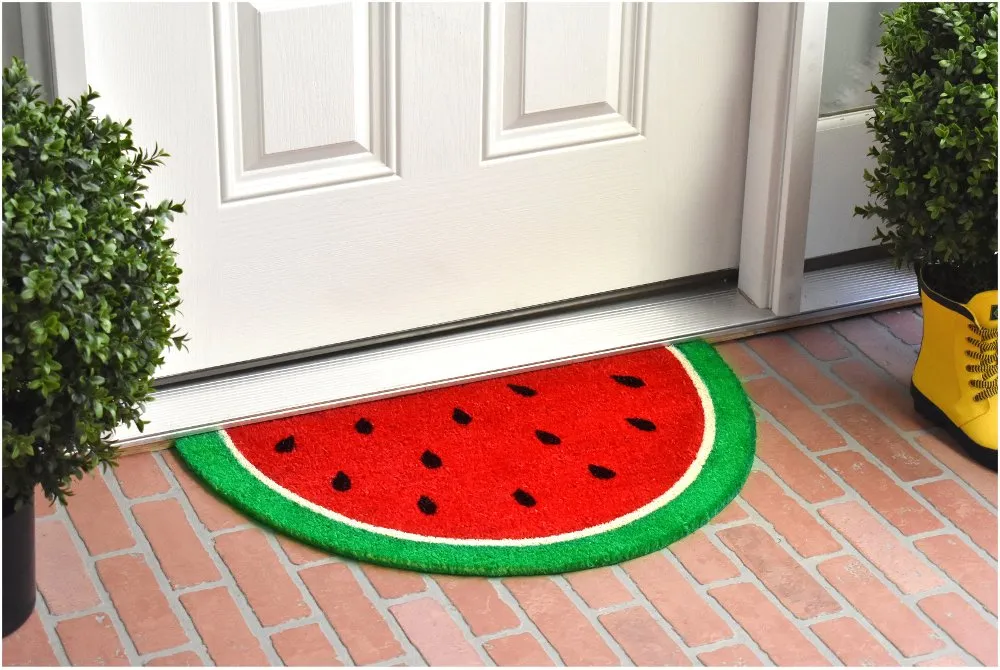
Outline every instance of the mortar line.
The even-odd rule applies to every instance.
[[[482,643],[478,642],[469,625],[465,620],[460,611],[454,605],[434,579],[424,574],[427,590],[422,594],[427,597],[431,597],[442,606],[459,629],[466,640],[477,653],[486,666],[493,666],[497,665],[483,647]]]
[[[862,563],[892,593],[899,598],[916,617],[925,623],[946,646],[950,645],[956,648],[961,647],[920,609],[917,603],[925,597],[942,593],[959,591],[964,600],[974,602],[977,609],[981,609],[978,603],[965,594],[959,585],[945,575],[943,586],[917,594],[906,595],[834,528],[819,514],[812,515],[817,522],[841,542],[843,548],[851,556]],[[870,505],[867,500],[827,465],[793,439],[792,445],[809,455],[811,460],[845,489],[856,496],[855,501],[872,514],[880,524],[891,531],[899,531]],[[832,596],[843,604],[848,601],[819,573],[817,564],[801,562],[803,566]],[[874,631],[877,639],[889,641],[881,632],[858,611],[850,605],[849,610],[856,613],[856,618],[870,633]],[[942,524],[945,529],[955,527],[945,519]],[[761,408],[762,413],[770,420],[774,420],[770,413]],[[796,492],[790,490],[790,495],[795,499],[802,499]],[[890,477],[898,484],[899,480],[890,472],[886,475]],[[758,462],[766,468],[767,465],[755,457],[755,467]],[[764,527],[771,534],[777,534],[772,528]],[[889,643],[889,649],[896,651],[895,645]],[[861,446],[860,453],[868,452]],[[762,524],[771,525],[761,518]],[[760,516],[754,508],[753,514]]]
[[[564,594],[591,625],[599,637],[618,658],[622,665],[628,667],[634,667],[635,663],[620,644],[613,637],[579,595],[573,590],[565,576],[559,575],[550,575],[550,579]]]
[[[207,529],[196,513],[191,502],[175,474],[162,460],[162,455],[154,454],[165,474],[178,493],[178,500],[189,524],[221,576],[219,587],[226,589],[251,633],[259,641],[262,652],[272,665],[282,665],[281,661],[269,638],[264,635],[260,621],[250,605],[245,595],[239,588],[233,575],[218,553],[213,540],[206,531]],[[186,611],[177,595],[177,606]],[[210,656],[210,652],[205,644],[205,653]]]
[[[425,665],[429,665],[429,661],[424,657],[408,637],[398,622],[388,609],[388,605],[380,596],[357,562],[351,559],[342,560],[354,577],[363,593],[372,603],[406,653],[408,657],[419,658]]]
[[[755,357],[760,366],[767,372],[766,376],[772,378],[806,407],[813,414],[818,417],[833,431],[842,437],[849,446],[853,439],[824,412],[819,410],[817,406],[813,403],[796,387],[788,380],[771,367],[767,362],[748,346],[747,351]],[[762,412],[767,411],[751,397],[752,406]],[[841,447],[833,447],[822,450],[824,454]],[[776,422],[773,416],[768,412],[768,416],[775,422],[784,427],[780,422]]]
[[[898,486],[908,492],[915,500],[932,513],[943,526],[952,528],[967,538],[966,534],[943,515],[931,504],[923,504],[922,501],[929,502],[914,490],[915,486],[930,482],[930,478],[925,478],[911,482],[905,482],[873,453],[837,426],[838,430],[848,443],[847,447],[839,450],[853,450],[871,458],[866,458]],[[829,475],[837,473],[817,457],[837,453],[832,450],[824,450],[820,454],[804,447],[792,433],[766,409],[754,403],[764,417],[797,447],[808,455],[813,462]],[[985,501],[977,492],[948,467],[936,459],[930,458],[931,462],[943,472],[935,477],[953,482],[976,499]],[[857,398],[857,402],[875,415],[886,424],[889,429],[899,434],[893,427],[894,425],[882,411],[872,405],[852,388],[847,389]],[[920,454],[926,457],[932,456],[912,439],[900,434],[904,440]],[[807,408],[812,409],[814,414],[823,414],[816,411],[814,405],[805,400]],[[765,369],[775,372],[764,360],[759,361]],[[850,486],[842,487],[854,492],[861,496]],[[980,557],[991,559],[984,551]],[[991,511],[993,507],[987,504],[986,509]],[[968,537],[970,545],[976,545]],[[833,372],[823,371],[828,375]],[[824,419],[831,420],[824,415]],[[837,481],[846,481],[841,478]]]
[[[800,619],[784,605],[758,577],[743,563],[742,559],[713,533],[711,539],[714,545],[747,575],[747,579],[760,589],[768,599],[794,627],[819,649],[825,652],[827,660],[835,659],[834,664],[840,663],[839,658],[811,628],[812,623],[816,623],[815,618],[806,620]],[[892,643],[869,621],[837,590],[819,573],[815,565],[807,566],[801,561],[797,562],[837,604],[841,609],[830,614],[832,618],[846,617],[853,619],[885,647],[890,655],[899,663],[904,658]],[[752,506],[748,505],[751,520],[777,542],[776,533],[771,525]],[[815,558],[822,560],[830,560],[830,555],[823,555]],[[842,545],[842,551],[847,551]]]
[[[811,630],[804,631],[803,627],[808,628],[808,624],[811,620],[801,620],[784,605],[777,597],[743,562],[735,553],[730,550],[717,538],[713,537],[714,543],[718,549],[721,544],[725,554],[741,572],[742,582],[754,585],[773,606],[777,607],[779,612],[817,649],[817,651],[833,664],[837,663],[836,656],[831,654]],[[695,590],[701,592],[704,600],[714,602],[720,610],[728,612],[709,592],[718,587],[714,585],[699,585]],[[683,566],[677,558],[667,551],[662,554],[668,554],[668,559],[676,569],[684,570]],[[751,509],[748,513],[753,521],[756,510]],[[758,516],[756,525],[760,526],[762,520]],[[748,631],[747,636],[753,639]]]
[[[566,664],[560,653],[541,631],[503,582],[501,578],[494,577],[487,579],[498,593],[500,600],[506,603],[518,617],[522,624],[535,638],[557,666],[565,666]]]
[[[68,655],[55,629],[56,623],[52,620],[52,616],[36,584],[36,604],[35,608],[42,628],[58,662],[62,666],[71,666]]]
[[[915,438],[930,433],[936,427],[906,431],[896,425],[887,414],[864,398],[857,389],[840,378],[833,370],[834,365],[849,360],[855,360],[869,368],[873,368],[875,373],[887,379],[890,383],[899,384],[901,390],[905,390],[905,386],[890,373],[869,357],[858,347],[832,327],[830,330],[840,338],[849,350],[855,353],[847,359],[841,359],[834,361],[821,361],[812,356],[791,336],[787,334],[787,339],[813,360],[815,365],[829,378],[840,382],[843,387],[856,398],[857,402],[876,415],[892,430],[941,470],[943,475],[954,481],[989,509],[996,510],[996,506],[992,504],[949,467],[920,445]],[[765,369],[774,370],[765,364]]]
[[[880,314],[885,314],[895,312],[901,313],[904,312],[910,312],[912,315],[912,309],[906,308],[894,308],[894,309],[878,312],[872,314],[872,320],[882,326],[894,337],[905,346],[913,348],[919,347],[919,345],[914,345],[904,340],[895,333],[887,324],[883,323],[876,318],[875,317]]]
[[[660,625],[694,663],[703,665],[697,655],[737,643],[742,643],[752,649],[764,663],[774,665],[769,657],[752,638],[714,598],[708,597],[707,592],[693,577],[686,580],[702,598],[709,608],[729,626],[733,636],[703,645],[694,645],[688,644],[670,622],[660,613],[627,572],[619,564],[612,569],[618,573],[627,590],[643,603],[644,608]],[[672,555],[667,556],[670,552],[665,549],[658,551],[685,577],[690,574],[682,565],[678,568],[679,561],[671,561]]]
[[[838,323],[842,323],[842,321],[835,321],[831,323],[831,329],[841,336],[850,349],[853,349],[859,359],[866,361],[875,366],[890,378],[895,379],[894,375],[887,369],[881,365],[867,354],[857,345],[851,340],[841,333],[834,325]],[[880,323],[873,318],[869,319],[879,328],[885,331],[896,340],[897,338]],[[854,317],[849,320],[855,320],[859,317]]]
[[[940,534],[957,534],[969,548],[995,569],[997,562],[988,553],[973,542],[971,537],[935,508],[915,487],[933,481],[955,481],[954,476],[949,477],[948,473],[954,474],[950,469],[942,465],[942,475],[911,482],[904,481],[862,445],[845,449],[862,455],[898,486],[914,498],[915,502],[928,511],[942,524],[941,528],[912,535],[903,534],[879,512],[858,492],[832,468],[818,457],[832,452],[817,454],[801,446],[791,433],[786,436],[792,441],[793,446],[806,454],[814,464],[841,486],[845,491],[845,495],[838,498],[810,505],[779,477],[775,471],[759,458],[755,458],[755,468],[766,468],[786,491],[802,505],[817,512],[813,517],[822,518],[818,512],[828,506],[842,502],[852,501],[859,504],[873,515],[880,524],[896,535],[909,546],[916,540]],[[768,412],[761,408],[765,418],[777,425],[776,419]],[[941,576],[950,582],[954,582],[942,570]],[[918,557],[923,557],[923,553],[911,546]],[[927,559],[938,570],[938,566]],[[922,452],[918,445],[912,445]]]
[[[210,658],[206,647],[191,618],[181,604],[170,583],[148,539],[135,518],[134,513],[115,476],[109,475],[106,482],[112,496],[119,508],[125,521],[136,540],[136,546],[150,570],[165,600],[191,644],[197,645],[194,651],[202,662]],[[168,483],[171,487],[168,492],[178,493],[180,488],[167,479]],[[157,462],[158,467],[163,467]]]
[[[293,564],[273,534],[267,532],[265,536],[272,549],[276,554],[281,565],[300,592],[304,601],[312,613],[308,619],[314,619],[319,626],[321,632],[334,649],[338,659],[347,665],[355,665],[353,660],[346,646],[305,584],[299,572],[302,567]]]
[[[88,549],[79,532],[68,513],[66,506],[60,506],[56,513],[66,526],[70,539],[82,560],[84,569],[91,581],[99,597],[103,609],[102,613],[109,617],[126,657],[131,665],[139,664],[140,655],[133,641],[128,633],[123,621],[107,589],[97,573],[96,565],[97,559],[91,556]],[[91,475],[105,479],[105,468],[100,467],[94,470]],[[138,538],[133,534],[133,540],[138,543]]]

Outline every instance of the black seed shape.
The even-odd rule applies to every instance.
[[[461,409],[456,407],[453,412],[452,417],[455,422],[461,425],[467,425],[472,422],[472,417]]]
[[[526,386],[512,384],[508,384],[508,386],[512,391],[521,396],[526,397],[532,397],[538,394],[536,390]]]
[[[557,436],[546,431],[536,430],[535,435],[539,441],[546,445],[558,445],[561,443],[561,439]]]
[[[639,430],[648,432],[657,430],[654,423],[646,419],[640,418],[627,418],[626,421]]]
[[[436,513],[437,509],[437,504],[433,500],[426,496],[422,496],[418,501],[417,505],[421,512],[427,515],[432,515]]]
[[[616,472],[608,468],[598,465],[590,464],[588,468],[591,474],[596,478],[604,480],[611,479],[616,476]]]
[[[363,435],[368,435],[372,433],[374,429],[373,424],[369,420],[365,418],[361,418],[356,422],[355,426],[355,430],[359,433]]]
[[[516,502],[525,507],[532,507],[536,505],[536,499],[530,494],[521,489],[517,489],[512,495]]]
[[[275,451],[279,453],[289,453],[296,447],[294,437],[290,435],[277,442],[275,446]]]
[[[430,469],[438,468],[442,466],[442,461],[439,456],[429,450],[425,450],[422,455],[420,460],[424,466]]]
[[[336,491],[345,492],[351,489],[351,481],[348,475],[342,471],[338,471],[331,481],[331,485]]]
[[[640,378],[634,376],[624,375],[612,375],[612,379],[616,382],[630,388],[640,388],[645,386],[645,382]]]

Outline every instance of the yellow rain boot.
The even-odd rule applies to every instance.
[[[923,311],[923,337],[911,384],[911,392],[917,412],[944,429],[979,463],[997,470],[998,397],[997,318],[998,291],[994,290],[976,294],[966,305],[954,302],[928,288],[921,278],[920,286]]]

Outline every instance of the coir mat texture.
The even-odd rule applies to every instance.
[[[524,575],[563,572],[616,563],[661,549],[705,524],[736,496],[749,474],[756,438],[753,411],[737,377],[710,345],[690,342],[334,409],[184,438],[176,446],[188,466],[224,499],[251,516],[295,538],[337,554],[384,565],[429,572],[489,576]]]

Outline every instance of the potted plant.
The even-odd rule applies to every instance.
[[[946,431],[978,462],[997,469],[997,4],[993,3],[903,3],[897,10],[883,15],[881,83],[871,86],[875,97],[874,115],[867,124],[877,142],[868,153],[876,159],[876,168],[864,174],[872,199],[854,213],[881,220],[876,237],[900,265],[916,267],[923,308],[923,340],[910,387],[916,410]]]
[[[186,339],[170,321],[177,310],[179,274],[171,239],[164,238],[169,220],[184,207],[167,200],[153,206],[144,203],[145,178],[166,154],[158,149],[149,153],[133,145],[130,124],[97,117],[91,104],[98,94],[91,91],[71,103],[44,101],[22,62],[16,59],[3,72],[3,268],[2,438],[3,444],[3,636],[13,632],[30,616],[35,602],[33,493],[38,486],[49,501],[66,502],[71,481],[98,466],[115,463],[116,447],[108,441],[113,429],[122,424],[144,425],[139,417],[153,390],[152,378],[168,345],[181,347]]]

